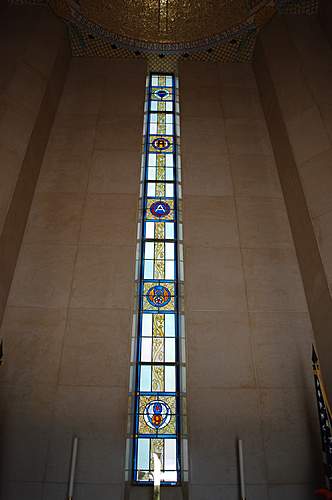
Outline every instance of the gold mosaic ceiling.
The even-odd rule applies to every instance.
[[[168,43],[189,42],[218,34],[246,19],[255,7],[262,4],[262,0],[256,0],[249,2],[245,0],[80,0],[80,10],[82,15],[113,33],[147,42],[164,42]]]
[[[7,0],[14,5],[26,4],[51,7],[54,13],[65,21],[68,26],[73,55],[78,56],[127,57],[146,57],[152,59],[155,66],[156,58],[171,58],[172,63],[182,57],[187,57],[197,60],[215,62],[246,62],[251,60],[256,38],[260,30],[276,12],[290,14],[316,14],[318,7],[318,0]]]
[[[195,49],[205,47],[214,42],[220,42],[220,38],[231,37],[243,23],[253,23],[255,16],[266,8],[273,8],[276,0],[9,0],[13,3],[29,3],[49,5],[59,17],[98,36],[104,37],[111,37],[122,46],[133,47],[135,40],[138,49],[157,51],[164,49],[168,51],[175,51],[187,48]]]

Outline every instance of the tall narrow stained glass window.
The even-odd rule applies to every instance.
[[[183,262],[181,208],[181,187],[179,145],[179,113],[177,80],[173,74],[150,74],[147,80],[146,93],[140,207],[140,219],[138,230],[137,271],[137,312],[133,335],[132,350],[132,383],[129,410],[132,417],[129,424],[132,434],[129,454],[132,460],[132,479],[137,484],[147,484],[153,482],[154,453],[160,458],[162,471],[162,485],[176,485],[185,478],[183,472],[186,468],[185,409],[185,380],[184,341],[182,303]]]

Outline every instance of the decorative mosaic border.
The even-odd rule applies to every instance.
[[[276,5],[279,12],[283,14],[291,14],[308,15],[312,15],[317,14],[319,5],[319,0],[277,0]]]
[[[35,5],[47,5],[68,23],[73,56],[95,56],[111,58],[147,58],[149,68],[162,71],[175,71],[178,61],[184,58],[208,62],[251,62],[256,39],[260,29],[275,13],[311,15],[316,14],[318,10],[318,0],[268,0],[262,1],[248,0],[248,7],[252,13],[247,20],[240,24],[215,36],[191,42],[169,44],[163,43],[150,43],[125,37],[111,33],[83,16],[79,11],[79,4],[72,0],[64,0],[60,2],[56,0],[10,0],[11,4],[18,5],[28,4]]]
[[[174,71],[179,60],[186,59],[210,62],[247,62],[251,61],[258,29],[256,29],[237,39],[233,39],[227,43],[203,51],[199,51],[191,53],[165,55],[153,53],[146,54],[138,50],[134,51],[119,47],[82,30],[75,25],[70,23],[69,26],[72,50],[73,56],[93,56],[119,58],[144,58],[148,60],[149,67],[153,67],[155,71]]]
[[[235,38],[239,38],[251,32],[257,28],[255,16],[262,10],[273,5],[274,0],[261,0],[257,6],[257,0],[253,2],[254,6],[249,13],[247,20],[221,33],[195,41],[175,43],[152,43],[134,39],[110,32],[101,26],[91,21],[82,14],[79,9],[79,4],[74,1],[67,1],[59,2],[56,0],[10,0],[14,4],[30,4],[47,5],[51,7],[57,14],[81,29],[105,41],[126,49],[134,51],[141,51],[145,53],[162,53],[165,55],[178,54],[186,52],[191,53],[210,48],[226,43]],[[251,4],[248,1],[248,11]]]

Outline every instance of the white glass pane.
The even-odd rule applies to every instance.
[[[130,368],[129,385],[129,389],[131,393],[134,389],[135,385],[135,379],[136,375],[134,366],[131,366]]]
[[[178,472],[174,471],[163,472],[163,479],[162,481],[170,483],[171,482],[177,482],[177,473]]]
[[[174,337],[175,335],[175,315],[171,314],[167,314],[166,316],[165,314],[165,336],[170,337]]]
[[[151,166],[156,166],[156,155],[154,154],[149,154],[148,161],[148,165]]]
[[[171,114],[167,114],[166,117],[166,123],[168,123],[172,124],[173,122],[173,115]]]
[[[136,338],[132,340],[131,341],[131,356],[130,361],[133,362],[136,360]]]
[[[158,76],[152,76],[152,86],[158,86]]]
[[[150,123],[157,123],[158,115],[157,113],[151,113],[150,116]]]
[[[175,270],[174,261],[165,261],[165,279],[172,280],[175,278]]]
[[[152,222],[146,222],[145,231],[145,237],[148,238],[154,238],[154,223]]]
[[[173,85],[173,81],[172,77],[168,76],[166,78],[166,86],[172,87]]]
[[[174,239],[174,223],[166,223],[165,225],[165,229],[166,239]]]
[[[169,101],[167,101],[166,104],[166,111],[172,111],[173,109],[173,103]]]
[[[174,179],[174,175],[173,168],[166,168],[166,180],[171,181],[175,180]]]
[[[180,261],[179,264],[179,277],[180,281],[184,281],[184,266],[182,261]]]
[[[145,366],[141,366],[141,370],[140,387],[140,391],[151,391],[151,366],[147,366],[143,365]]]
[[[188,459],[188,443],[187,439],[182,439],[182,453],[183,467],[184,469],[188,469],[189,462]]]
[[[182,224],[179,224],[178,229],[178,238],[179,240],[183,240],[183,228]]]
[[[149,362],[151,361],[152,341],[152,337],[147,337],[149,338],[142,338],[141,347],[141,361],[145,362]]]
[[[179,259],[182,260],[183,260],[183,244],[181,243],[178,248],[179,252]]]
[[[148,170],[148,180],[156,180],[156,168],[154,167],[149,167]]]
[[[173,338],[165,338],[165,362],[175,362],[175,339]]]
[[[186,361],[186,345],[185,340],[183,337],[180,341],[180,346],[181,344],[180,350],[181,360],[184,364]]]
[[[165,255],[167,260],[174,260],[174,243],[165,243]]]
[[[169,471],[173,471],[176,470],[176,440],[174,439],[165,439],[164,444],[164,469]]]
[[[172,135],[173,133],[173,125],[171,124],[166,124],[166,134],[168,135]]]
[[[153,183],[148,183],[147,190],[147,195],[150,197],[155,197],[155,193],[156,189],[155,188],[155,184]]]
[[[149,129],[150,134],[157,134],[157,124],[153,123],[151,123]]]
[[[141,235],[141,223],[138,223],[137,228],[137,238],[139,239]],[[138,253],[137,255],[139,255]]]
[[[157,111],[158,107],[157,109],[158,103],[156,101],[152,101],[151,104],[151,110],[153,111]]]
[[[168,167],[172,167],[174,165],[173,156],[172,154],[167,154],[166,157],[166,166]]]
[[[175,366],[165,366],[165,392],[175,392],[176,388],[175,379]]]
[[[148,439],[138,439],[138,443],[137,462],[137,469],[140,470],[149,470],[150,445],[150,440]]]
[[[153,279],[153,265],[154,261],[152,260],[144,260],[144,279]]]
[[[174,188],[173,184],[166,184],[166,197],[174,197]]]
[[[145,336],[151,336],[152,334],[152,321],[153,319],[152,314],[143,314],[142,319],[142,335]]]
[[[140,263],[139,260],[137,260],[135,266],[135,280],[138,280],[139,278],[140,267]]]
[[[146,242],[145,245],[145,258],[148,259],[153,259],[154,257],[154,243],[152,242]]]

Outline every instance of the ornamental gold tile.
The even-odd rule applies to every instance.
[[[177,63],[184,57],[189,57],[193,60],[213,62],[251,62],[256,38],[261,26],[268,22],[275,12],[290,14],[312,15],[318,12],[318,0],[282,0],[153,0],[8,0],[13,4],[48,5],[58,17],[62,17],[68,25],[73,56],[96,56],[116,58],[147,58],[149,71],[177,72]],[[162,110],[164,103],[160,103],[157,110]]]

